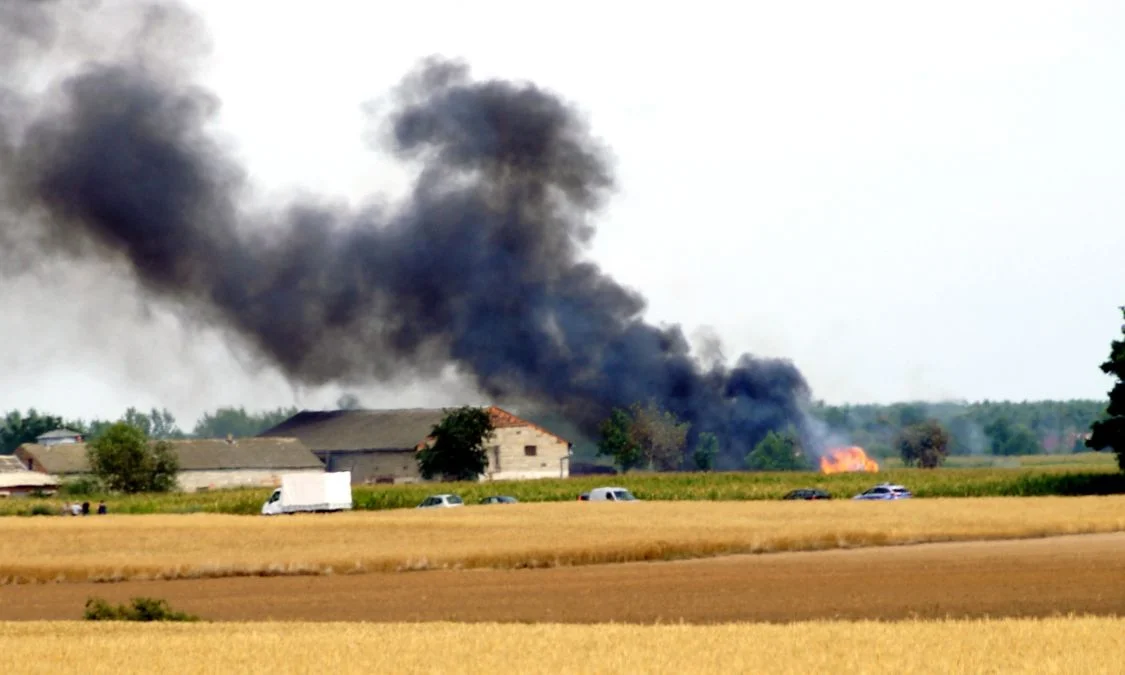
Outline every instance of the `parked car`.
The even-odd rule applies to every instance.
[[[793,490],[784,495],[782,499],[787,500],[826,500],[832,498],[830,494],[825,490],[810,488],[802,488]]]
[[[620,502],[639,501],[629,490],[621,487],[600,487],[589,491],[586,501],[616,501]]]
[[[443,508],[460,507],[464,505],[462,500],[458,495],[452,494],[433,495],[428,497],[419,504],[417,508]]]
[[[884,483],[875,486],[860,494],[852,498],[856,500],[895,500],[908,498],[912,498],[912,493],[903,486],[895,484]]]
[[[583,492],[585,493],[581,493],[578,497],[578,501],[589,501],[590,496],[589,492]]]
[[[486,497],[480,501],[481,504],[509,504],[518,503],[517,499],[511,496],[499,495]]]

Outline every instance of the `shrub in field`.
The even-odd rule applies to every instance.
[[[908,466],[916,466],[929,469],[936,468],[943,463],[948,453],[949,436],[945,429],[935,420],[928,420],[904,428],[896,438],[895,443],[899,450],[904,464]]]
[[[181,612],[171,610],[165,600],[143,597],[133,598],[130,605],[120,605],[114,606],[99,598],[89,598],[86,603],[84,615],[84,620],[95,621],[131,621],[146,622],[161,621],[190,622],[199,621],[198,617]]]
[[[105,489],[96,478],[90,477],[84,477],[67,481],[61,484],[58,492],[60,496],[89,496],[98,494]]]
[[[745,459],[746,467],[752,471],[794,471],[807,470],[808,466],[798,453],[797,441],[792,434],[770,431],[763,440],[758,443]]]

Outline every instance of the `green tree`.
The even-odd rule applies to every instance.
[[[1119,466],[1125,472],[1125,340],[1116,340],[1111,343],[1110,358],[1101,365],[1101,371],[1116,378],[1115,386],[1108,393],[1109,403],[1105,410],[1105,417],[1091,425],[1091,435],[1086,444],[1092,449],[1099,450],[1111,449],[1116,453]],[[1125,316],[1125,305],[1120,309]],[[1125,336],[1125,324],[1121,331]]]
[[[1027,426],[1012,423],[1007,417],[998,417],[984,427],[984,432],[989,437],[992,455],[1007,456],[1016,456],[1042,454],[1043,450],[1042,444],[1036,436]]]
[[[791,432],[779,433],[771,430],[754,448],[745,459],[746,467],[752,471],[796,471],[808,469],[807,463],[802,458],[796,438]]]
[[[169,443],[165,441],[150,442],[147,436],[141,429],[124,422],[118,422],[109,427],[96,439],[87,445],[87,454],[92,471],[99,480],[111,490],[127,493],[170,491],[175,485],[178,463]]]
[[[929,420],[903,428],[896,439],[895,445],[898,449],[906,466],[918,466],[922,468],[935,468],[941,465],[948,454],[949,435],[939,422],[935,420]]]
[[[632,419],[626,410],[618,408],[613,410],[609,418],[602,423],[600,429],[601,437],[598,443],[598,454],[604,456],[610,456],[623,473],[641,465],[645,459],[643,453],[632,433]]]
[[[148,437],[156,439],[180,439],[186,435],[177,427],[173,414],[167,409],[152,408],[149,413],[140,412],[135,407],[130,407],[126,411],[121,420],[142,430]]]
[[[695,468],[699,471],[712,471],[719,449],[719,443],[715,434],[708,432],[700,433],[693,456]]]
[[[453,410],[446,410],[442,421],[433,427],[428,444],[416,455],[422,478],[429,479],[439,476],[446,480],[475,480],[487,470],[488,460],[484,442],[494,430],[489,410],[471,406],[466,406]]]
[[[296,414],[298,410],[294,407],[284,408],[258,413],[250,413],[243,407],[224,407],[218,409],[213,413],[206,413],[196,424],[193,430],[193,435],[200,438],[224,438],[230,436],[237,438],[252,437],[277,425]]]
[[[631,407],[630,435],[642,454],[643,460],[648,467],[661,471],[668,471],[680,468],[684,461],[684,448],[691,423],[679,421],[673,413],[662,409],[653,401],[645,405],[635,404]]]
[[[31,407],[24,416],[17,410],[13,410],[6,415],[0,427],[0,454],[11,454],[21,445],[25,443],[34,443],[39,435],[62,427],[63,423],[61,417],[50,415],[42,415],[35,409]]]

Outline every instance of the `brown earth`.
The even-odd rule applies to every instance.
[[[594,623],[781,621],[816,619],[880,619],[964,617],[1039,616],[1073,613],[1125,616],[1125,533],[1011,541],[975,542],[741,556],[676,562],[640,563],[529,570],[435,571],[311,577],[232,578],[197,580],[0,586],[0,620],[77,619],[90,595],[121,603],[134,596],[164,597],[173,607],[213,620],[476,621]]]

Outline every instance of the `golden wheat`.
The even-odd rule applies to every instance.
[[[887,502],[640,502],[623,504],[578,502],[293,516],[269,518],[204,514],[0,520],[0,582],[61,581],[191,578],[248,575],[346,573],[441,568],[503,567],[509,568],[675,559],[716,555],[1088,533],[1125,531],[1125,497],[940,499]]]
[[[185,673],[237,672],[242,673],[310,672],[481,673],[810,672],[983,673],[1118,673],[1125,648],[1125,619],[1072,617],[1045,619],[879,622],[816,622],[775,625],[764,624],[631,626],[618,624],[591,625],[282,623],[216,624],[95,624],[71,622],[0,623],[0,672],[109,674],[166,672]]]

